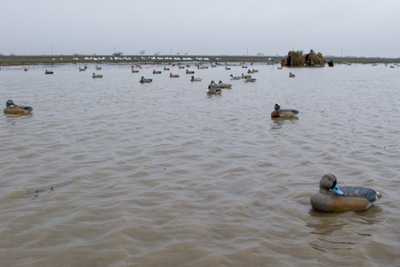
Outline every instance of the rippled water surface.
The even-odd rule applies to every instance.
[[[94,71],[95,65],[88,65],[87,72],[78,72],[78,65],[30,66],[27,73],[20,67],[2,67],[0,74],[0,101],[4,104],[9,98],[19,105],[28,105],[34,108],[33,116],[0,116],[0,266],[316,266],[399,266],[400,236],[400,184],[399,175],[400,165],[399,144],[400,68],[365,65],[340,66],[311,69],[278,69],[265,65],[248,66],[259,70],[256,83],[246,83],[242,80],[229,80],[229,74],[240,75],[247,71],[238,66],[227,72],[222,66],[197,71],[193,76],[203,78],[203,82],[190,82],[190,76],[176,66],[158,75],[151,74],[153,69],[162,70],[164,66],[144,66],[137,75],[130,72],[130,65],[103,65],[102,71]],[[309,202],[311,195],[318,191],[320,177],[329,172],[337,176],[339,185],[371,187],[382,193],[383,197],[370,209],[360,212],[322,213],[312,209]],[[276,101],[284,108],[294,108],[300,111],[297,120],[271,120],[270,114]],[[210,80],[228,82],[233,85],[231,90],[224,89],[220,96],[210,96],[205,93]],[[139,84],[140,75],[154,80],[149,84]],[[92,72],[105,75],[102,79],[91,79]],[[44,75],[44,69],[54,70],[54,75]],[[180,78],[169,78],[169,72],[180,74]],[[296,73],[296,78],[288,78],[289,71]]]

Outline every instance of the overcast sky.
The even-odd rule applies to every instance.
[[[160,52],[160,56],[186,52],[192,55],[254,55],[260,52],[266,55],[285,55],[291,49],[307,51],[311,49],[326,55],[345,56],[390,57],[400,57],[400,0],[333,0],[295,0],[291,1],[279,0],[274,1],[258,0],[153,0],[142,1],[126,0],[0,0],[0,53],[7,55],[12,53],[18,55],[51,55],[53,50],[54,55],[90,54],[107,55],[120,51],[127,55],[137,54],[144,49],[148,56]]]

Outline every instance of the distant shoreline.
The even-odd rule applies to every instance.
[[[183,56],[179,55],[171,56],[160,56],[138,55],[120,55],[117,60],[116,60],[114,55],[65,55],[43,56],[25,56],[12,55],[8,56],[0,56],[0,66],[40,65],[67,64],[71,63],[80,64],[90,63],[103,64],[155,64],[170,63],[180,64],[197,63],[202,62],[207,64],[216,63],[269,63],[280,64],[281,59],[285,57],[261,56]],[[400,63],[400,58],[381,58],[347,57],[323,57],[327,62],[331,60],[335,63],[358,63],[362,64],[379,63]],[[189,58],[192,60],[183,60],[183,58]]]

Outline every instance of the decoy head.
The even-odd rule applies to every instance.
[[[233,77],[232,73],[231,75],[230,73],[230,77]]]
[[[6,107],[9,107],[15,105],[13,101],[12,100],[8,100],[6,103]]]
[[[215,83],[212,79],[211,84]]]
[[[194,79],[194,76],[191,76],[191,79]]]
[[[219,84],[223,83],[220,79]]]
[[[275,110],[279,110],[280,108],[280,106],[277,102],[274,107]]]
[[[323,176],[320,181],[320,193],[328,194],[330,189],[337,194],[341,196],[345,194],[337,187],[337,179],[335,176],[335,175],[328,173]]]

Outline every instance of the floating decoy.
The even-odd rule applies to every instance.
[[[219,94],[221,93],[221,89],[217,88],[213,88],[211,84],[208,86],[208,88],[207,93],[210,94]]]
[[[25,72],[29,70],[25,67],[24,70]]]
[[[337,178],[332,174],[328,173],[323,176],[320,181],[319,192],[318,192],[311,196],[310,202],[313,208],[322,211],[328,212],[351,211],[359,211],[367,209],[373,205],[378,200],[383,196],[380,193],[375,191],[374,189],[359,187],[346,186],[338,188],[337,183]]]
[[[168,68],[164,67],[164,70],[171,70]]]
[[[33,109],[32,107],[26,106],[15,105],[13,101],[12,100],[8,100],[6,103],[6,108],[4,109],[4,113],[7,114],[13,114],[17,115],[30,114]]]
[[[282,67],[277,67],[278,70],[282,70]]]
[[[45,70],[45,74],[53,74],[54,72],[53,71],[49,71]]]
[[[237,80],[241,79],[241,76],[233,76],[231,73],[230,78],[232,80]]]
[[[92,78],[101,78],[104,76],[102,75],[95,75],[95,73],[93,73]]]
[[[179,66],[179,69],[185,69],[185,66]]]
[[[231,70],[231,68],[229,67],[225,67],[225,70]]]
[[[244,75],[243,72],[241,78],[246,79],[253,77],[250,75]]]
[[[230,89],[232,85],[230,84],[225,84],[220,80],[218,84],[215,84],[215,83],[212,79],[211,84],[213,88],[219,88],[224,89],[222,88]]]
[[[202,78],[196,78],[193,76],[191,76],[191,81],[202,81]]]
[[[274,111],[271,114],[271,118],[277,118],[284,117],[288,118],[295,117],[299,112],[299,111],[292,109],[280,109],[280,106],[277,102],[274,107]]]
[[[247,74],[248,73],[251,74],[249,73],[253,73],[255,72],[249,69],[248,70]]]
[[[139,70],[132,69],[131,72],[134,73],[139,73]]]
[[[170,73],[170,78],[178,78],[181,76],[179,75]]]
[[[243,65],[242,64],[242,68],[247,68],[247,66]]]
[[[254,82],[257,80],[254,78],[249,78],[244,80],[246,82]]]
[[[186,70],[186,74],[194,74],[196,72],[192,71]]]
[[[143,75],[140,80],[140,83],[151,83],[152,81],[152,79],[145,79]]]
[[[289,77],[294,78],[295,76],[295,74],[292,74],[290,71],[289,76]]]
[[[157,71],[153,70],[153,74],[161,74],[162,72],[161,71]]]
[[[103,68],[96,66],[96,70],[103,70],[101,69]]]

